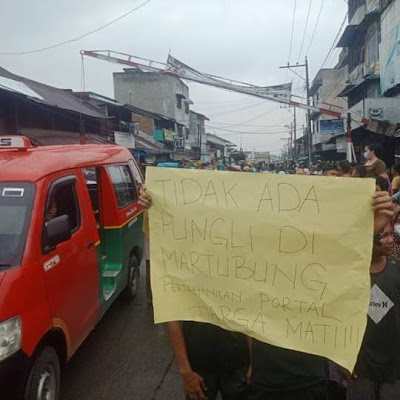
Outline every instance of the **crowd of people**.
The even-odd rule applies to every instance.
[[[395,165],[388,174],[385,164],[376,156],[376,148],[372,145],[366,148],[364,165],[352,165],[346,161],[324,165],[318,164],[308,169],[303,165],[272,164],[268,166],[268,173],[290,173],[302,175],[315,175],[364,178],[376,178],[376,193],[373,199],[374,220],[373,253],[370,266],[371,288],[370,308],[367,327],[357,362],[354,371],[347,371],[322,357],[277,347],[250,338],[240,333],[230,332],[213,325],[198,322],[176,321],[168,323],[171,343],[182,379],[186,398],[192,400],[216,400],[218,392],[226,400],[342,400],[391,400],[400,399],[400,258],[400,209],[396,204],[396,196],[400,198],[400,168]],[[140,196],[140,202],[144,209],[151,207],[152,199],[143,187]],[[388,307],[371,310],[382,302]]]

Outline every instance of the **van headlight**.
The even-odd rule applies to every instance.
[[[0,361],[5,359],[20,350],[21,346],[21,321],[19,317],[16,317],[0,323]]]

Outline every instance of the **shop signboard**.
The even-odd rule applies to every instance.
[[[129,149],[135,149],[135,138],[133,134],[126,132],[114,131],[114,137],[115,143],[121,146],[123,146]]]
[[[174,152],[178,153],[180,152],[183,153],[185,148],[184,137],[180,136],[174,136]]]

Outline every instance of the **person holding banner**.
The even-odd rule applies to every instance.
[[[252,346],[246,347],[246,337],[242,334],[227,331],[210,324],[194,322],[184,323],[177,321],[168,323],[172,345],[182,377],[186,396],[190,399],[205,399],[212,400],[216,398],[217,392],[220,392],[225,400],[245,399],[258,400],[315,400],[338,399],[330,395],[327,363],[325,358],[269,345],[255,340]],[[386,192],[376,192],[372,203],[375,211],[374,226],[375,234],[381,234],[393,216],[393,205],[390,195]],[[152,201],[146,190],[141,189],[139,201],[144,210],[151,206]],[[251,385],[251,394],[248,398],[246,383],[246,377]]]
[[[400,343],[399,339],[400,327],[400,260],[389,257],[393,249],[394,240],[393,231],[393,224],[389,223],[386,227],[375,235],[372,261],[370,269],[371,279],[371,299],[368,314],[368,324],[353,376],[347,376],[351,382],[348,389],[348,400],[395,400],[400,398]]]
[[[338,400],[344,398],[339,388],[329,378],[329,369],[327,360],[321,357],[276,347],[254,340],[252,363],[251,393],[248,400]],[[385,255],[390,254],[391,246],[393,242],[393,230],[391,226],[391,219],[393,215],[393,205],[388,192],[377,192],[373,202],[375,212],[374,229],[375,235],[374,256],[371,267],[371,273],[375,267],[374,260],[379,259],[381,264]],[[362,361],[363,367],[368,369],[368,376],[371,380],[376,368],[390,369],[394,358],[398,359],[395,371],[400,371],[400,345],[396,344],[394,340],[388,345],[399,349],[391,360],[389,354],[393,356],[391,352],[384,354],[378,351],[375,355],[376,364],[382,356],[388,362],[384,365],[377,365],[369,359]],[[399,397],[367,397],[372,394],[369,390],[374,386],[370,380],[367,384],[362,380],[349,389],[349,400],[393,400]],[[393,285],[397,288],[392,290],[397,293],[395,297],[398,301],[395,321],[391,320],[389,329],[397,343],[400,330],[400,265],[396,265],[389,268],[397,277]],[[373,337],[379,340],[374,331],[371,335],[371,347],[378,349],[379,345]],[[384,337],[386,331],[382,331],[380,338],[380,349],[386,346]],[[363,359],[363,347],[359,356]],[[400,390],[400,382],[396,387]],[[367,355],[370,349],[366,349]]]
[[[251,340],[239,332],[231,332],[210,324],[187,321],[173,321],[167,323],[172,347],[183,382],[185,395],[188,400],[215,400],[219,392],[227,400],[248,400],[248,387],[247,383],[250,371],[250,352]],[[146,210],[151,207],[152,201],[144,186],[140,192],[139,203]]]

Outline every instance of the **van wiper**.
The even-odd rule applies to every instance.
[[[12,264],[0,263],[0,268],[10,267],[11,265]]]

